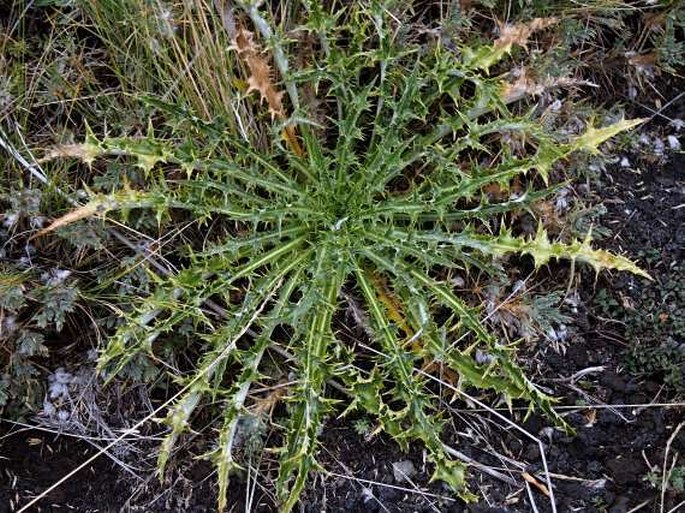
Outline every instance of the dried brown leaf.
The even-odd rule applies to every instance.
[[[645,72],[654,71],[655,68],[658,62],[658,55],[657,51],[653,51],[648,53],[640,54],[630,53],[630,52],[626,54],[627,60],[629,65],[633,66],[639,71]]]
[[[594,83],[567,77],[548,77],[542,80],[537,79],[531,75],[528,68],[524,67],[516,72],[514,82],[504,82],[501,87],[501,97],[503,102],[508,103],[514,102],[527,96],[537,96],[552,88],[561,87],[586,86],[597,87]]]
[[[42,236],[54,231],[59,228],[66,226],[75,222],[92,216],[100,212],[102,205],[94,203],[89,203],[85,205],[77,208],[55,220],[48,226],[32,236],[32,239]]]
[[[288,387],[281,385],[269,391],[264,397],[254,398],[252,407],[250,409],[255,415],[263,415],[268,414],[269,417],[273,416],[273,412],[278,403],[284,399],[288,391]]]
[[[530,37],[535,32],[544,29],[555,24],[560,20],[556,17],[546,17],[544,18],[535,18],[529,22],[516,24],[505,24],[500,26],[500,36],[494,43],[496,48],[510,49],[514,44],[525,48]]]
[[[247,92],[258,91],[262,101],[266,101],[272,119],[284,120],[286,115],[282,100],[284,92],[276,90],[272,78],[272,70],[266,59],[261,55],[259,47],[255,42],[252,33],[239,27],[233,40],[233,47],[247,66],[250,74],[247,80],[248,87]],[[289,126],[282,131],[282,135],[287,144],[296,155],[303,156],[304,152],[297,138],[295,127]]]
[[[272,79],[272,70],[266,60],[261,56],[260,51],[257,45],[254,41],[253,34],[243,28],[239,28],[232,44],[249,69],[250,75],[247,81],[248,85],[248,92],[253,91],[259,91],[261,99],[267,103],[272,119],[277,119],[281,120],[285,118],[285,113],[282,102],[283,92],[278,92],[274,86]]]

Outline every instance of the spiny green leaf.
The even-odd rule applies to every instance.
[[[233,454],[235,447],[238,427],[241,417],[245,412],[244,406],[250,388],[253,384],[264,353],[270,344],[274,329],[280,321],[289,299],[302,277],[300,272],[294,272],[280,294],[278,302],[270,314],[263,331],[249,350],[250,354],[249,364],[244,366],[241,374],[237,379],[228,395],[230,399],[224,413],[223,424],[218,437],[218,448],[209,455],[216,464],[219,488],[218,511],[224,511],[226,507],[230,473],[240,467]]]
[[[647,118],[638,118],[629,120],[623,119],[606,127],[596,128],[590,125],[583,134],[573,139],[571,146],[573,150],[586,150],[594,153],[598,152],[598,147],[604,142],[612,138],[620,133],[631,129],[647,121]]]
[[[313,278],[321,293],[319,308],[310,313],[302,351],[300,355],[300,376],[296,395],[291,398],[290,424],[281,458],[277,486],[278,495],[282,503],[282,511],[289,512],[295,505],[305,484],[308,474],[316,465],[314,455],[316,451],[318,433],[325,414],[330,407],[324,396],[324,385],[329,373],[326,361],[329,356],[329,347],[334,338],[331,327],[331,322],[340,288],[344,278],[339,269],[329,267],[330,250],[324,246],[318,249],[316,268]]]

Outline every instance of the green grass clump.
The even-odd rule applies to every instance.
[[[539,122],[534,112],[514,108],[516,101],[540,89],[529,83],[514,86],[487,71],[525,41],[522,31],[483,46],[454,48],[411,28],[414,12],[402,2],[372,1],[361,3],[296,3],[277,15],[248,4],[216,14],[198,2],[195,11],[164,15],[198,16],[216,37],[205,40],[214,53],[217,40],[227,35],[231,43],[217,63],[229,63],[233,70],[207,67],[210,61],[189,25],[155,39],[160,59],[150,77],[133,78],[134,85],[149,82],[141,96],[154,121],[144,137],[88,136],[84,143],[54,147],[45,160],[75,158],[95,167],[103,159],[128,162],[140,172],[137,180],[106,193],[91,193],[88,203],[53,222],[43,235],[89,217],[116,214],[123,224],[151,211],[166,238],[161,250],[177,271],[153,276],[154,290],[149,296],[126,298],[134,307],[101,352],[100,369],[111,375],[123,371],[142,354],[155,357],[166,337],[191,326],[202,356],[177,378],[182,389],[166,418],[170,430],[160,450],[159,465],[162,473],[175,445],[198,412],[212,404],[222,419],[215,450],[209,454],[218,469],[219,509],[225,508],[229,474],[240,467],[238,454],[246,426],[263,419],[264,399],[252,391],[255,386],[284,388],[285,418],[282,424],[277,489],[283,512],[292,510],[316,461],[319,435],[329,414],[358,412],[375,420],[374,432],[386,432],[403,447],[421,441],[434,467],[433,479],[444,481],[468,500],[463,464],[452,459],[442,443],[443,419],[433,384],[442,369],[449,369],[461,389],[489,389],[509,402],[520,398],[554,416],[550,398],[538,390],[516,363],[513,351],[489,329],[481,308],[451,288],[453,273],[474,273],[502,279],[505,256],[530,255],[536,268],[556,259],[584,262],[596,269],[618,269],[646,275],[627,258],[592,248],[589,236],[583,241],[550,241],[541,221],[536,233],[524,234],[514,222],[536,202],[552,197],[559,187],[549,183],[552,167],[577,151],[596,151],[602,142],[640,122],[623,120],[606,127],[587,126],[581,134],[556,133]],[[341,311],[350,310],[363,335],[354,340],[342,333]],[[185,240],[175,230],[186,222],[202,228],[205,238]],[[188,94],[207,76],[220,83],[221,96],[207,80],[208,96]],[[169,66],[186,61],[185,77],[170,83]],[[127,18],[132,34],[129,40],[140,43],[146,34]],[[554,21],[537,21],[530,30],[543,30]],[[497,187],[495,199],[483,193],[486,187]],[[144,12],[137,23],[150,30]]]

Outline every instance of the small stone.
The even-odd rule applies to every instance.
[[[626,380],[621,376],[614,372],[607,371],[602,374],[600,378],[600,382],[614,391],[619,392],[624,392],[626,388]]]
[[[522,455],[525,460],[529,462],[533,462],[537,461],[540,457],[540,451],[539,447],[537,443],[530,443],[527,447]]]
[[[681,149],[681,144],[679,140],[676,136],[670,135],[667,138],[668,143],[671,150],[677,151]]]
[[[370,488],[364,487],[362,489],[362,499],[365,504],[375,497],[374,496],[373,493]]]
[[[396,482],[400,482],[409,481],[417,472],[416,468],[411,460],[401,460],[403,461],[396,462],[392,464],[394,478]]]

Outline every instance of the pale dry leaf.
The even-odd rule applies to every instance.
[[[555,24],[560,20],[556,17],[546,17],[544,18],[535,18],[529,22],[516,24],[504,24],[500,26],[500,35],[494,44],[496,48],[501,48],[510,49],[514,44],[525,48],[530,37],[535,32],[544,29]]]
[[[542,80],[537,80],[532,76],[527,68],[524,67],[516,72],[516,79],[512,82],[504,82],[501,87],[501,98],[506,103],[510,103],[528,96],[537,96],[542,94],[546,91],[554,88],[563,87],[585,86],[596,87],[595,83],[566,77],[548,77]]]
[[[95,199],[82,206],[76,208],[55,220],[48,226],[44,228],[31,237],[31,239],[37,238],[78,221],[97,215],[103,215],[112,210],[118,208],[118,203],[116,199],[104,197]]]
[[[64,144],[53,147],[47,154],[37,161],[39,165],[49,161],[61,158],[75,158],[89,165],[93,163],[94,161],[102,152],[100,147],[91,143],[85,143],[83,144]]]
[[[41,230],[30,238],[33,239],[47,234],[54,231],[59,228],[66,226],[75,222],[92,216],[96,214],[101,210],[102,206],[94,203],[89,203],[81,207],[75,209],[55,220],[48,226]]]
[[[280,121],[285,119],[286,115],[282,100],[284,92],[276,89],[272,80],[272,70],[267,61],[263,58],[251,32],[239,27],[232,42],[233,47],[247,66],[250,74],[247,81],[248,85],[248,92],[258,91],[262,101],[266,101],[272,120],[276,119]],[[303,156],[304,152],[297,138],[296,129],[292,126],[286,126],[282,132],[282,136],[296,155]]]
[[[272,72],[271,68],[265,59],[261,56],[259,48],[254,41],[252,33],[240,27],[233,42],[233,46],[236,50],[249,69],[250,75],[247,81],[248,85],[248,92],[253,91],[259,91],[262,100],[267,102],[272,119],[276,118],[281,120],[285,118],[285,113],[282,102],[283,92],[278,92],[275,88],[271,78]]]

